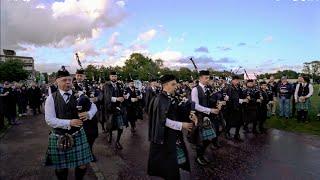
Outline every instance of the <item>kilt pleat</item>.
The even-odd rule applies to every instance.
[[[307,111],[311,109],[311,102],[309,98],[304,102],[298,102],[296,105],[296,107],[297,111],[301,111],[302,110]]]
[[[87,140],[83,127],[80,131],[73,136],[75,143],[73,148],[69,150],[65,151],[63,151],[59,150],[57,146],[58,138],[53,132],[49,136],[49,142],[48,149],[46,155],[46,160],[45,165],[48,166],[52,166],[56,169],[71,168],[76,168],[76,167],[90,163],[93,159],[92,153]]]

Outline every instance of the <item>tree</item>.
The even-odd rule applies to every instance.
[[[133,79],[148,80],[150,79],[150,74],[154,76],[160,71],[160,65],[162,64],[162,60],[158,59],[157,62],[157,63],[150,58],[143,55],[139,53],[135,53],[131,54],[130,58],[126,60],[125,65],[123,68],[123,73],[124,79],[133,78]]]
[[[315,79],[319,76],[320,72],[320,61],[313,61],[311,62],[305,62],[303,68],[302,72],[311,76],[312,76],[313,79]]]
[[[29,74],[29,72],[23,69],[23,63],[21,60],[17,59],[10,59],[6,61],[1,63],[0,64],[0,81],[18,81],[25,80],[28,78]]]
[[[158,67],[162,68],[164,64],[163,62],[164,61],[160,59],[156,59],[155,62],[156,63]]]
[[[48,73],[43,73],[43,75],[45,79],[44,79],[47,84],[48,82]]]
[[[290,79],[297,79],[299,75],[299,73],[295,71],[291,70],[285,70],[281,71],[277,71],[276,73],[270,73],[260,74],[259,77],[261,79],[268,78],[266,79],[270,78],[271,74],[272,75],[276,78],[274,79],[281,79],[281,77],[285,75],[286,76]]]
[[[187,81],[191,80],[191,77],[194,77],[194,74],[189,68],[183,67],[182,66],[179,70],[178,74],[177,72],[178,76],[178,77],[180,80]]]
[[[85,74],[87,78],[87,79],[92,80],[98,80],[99,78],[99,70],[93,65],[88,65],[85,69]]]

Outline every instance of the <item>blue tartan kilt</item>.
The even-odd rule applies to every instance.
[[[200,137],[201,141],[206,140],[211,140],[215,138],[216,136],[215,130],[212,128],[202,128],[199,133],[200,133]]]
[[[305,111],[309,111],[311,108],[311,102],[309,98],[304,102],[300,102],[296,103],[296,110],[299,111],[304,110]]]
[[[62,151],[58,149],[57,145],[58,139],[57,135],[52,132],[50,133],[49,138],[49,142],[48,149],[46,155],[46,160],[45,165],[54,167],[55,169],[72,168],[76,168],[76,167],[90,163],[93,159],[92,153],[88,143],[87,140],[85,132],[83,128],[82,127],[80,131],[73,135],[74,141],[74,147],[71,149],[66,151]]]

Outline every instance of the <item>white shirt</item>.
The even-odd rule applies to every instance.
[[[194,87],[192,90],[191,95],[191,99],[195,104],[195,109],[200,112],[207,113],[205,114],[210,114],[211,110],[212,109],[202,106],[199,104],[198,91],[197,87]],[[205,93],[205,86],[201,83],[199,83],[199,85],[203,90]]]
[[[54,128],[71,129],[70,123],[71,119],[60,119],[56,117],[55,107],[54,102],[52,95],[49,95],[45,103],[45,119],[48,125]],[[89,120],[91,120],[96,113],[97,112],[97,108],[95,104],[93,103],[92,103],[89,112],[88,110]],[[67,92],[63,91],[59,89],[59,91],[65,101],[68,99],[68,96],[63,93],[69,93],[70,95],[72,94],[72,90],[70,90]]]
[[[130,97],[130,93],[129,92],[125,95],[125,99],[129,99]],[[139,96],[141,100],[143,96],[142,93],[138,96],[137,95],[137,99]],[[130,88],[132,92],[133,91],[135,90]]]
[[[309,93],[305,96],[308,98],[310,98],[313,94],[313,88],[312,84],[309,83],[309,88],[308,86],[309,89]],[[300,86],[300,82],[299,84],[297,84],[295,91],[295,92],[294,96],[297,103],[298,99],[298,94]],[[306,86],[307,83],[302,83],[303,86]]]
[[[111,97],[111,102],[116,102],[117,101],[117,97]],[[118,88],[116,83],[112,83],[111,81],[111,83],[113,87],[114,88]]]
[[[175,121],[170,119],[166,118],[165,126],[172,129],[181,131],[182,129],[182,122]]]

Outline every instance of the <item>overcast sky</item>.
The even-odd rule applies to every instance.
[[[200,0],[196,1],[176,0],[127,0],[123,1],[103,0],[1,0],[1,48],[15,49],[18,55],[24,55],[34,57],[37,70],[50,72],[55,71],[62,65],[67,65],[72,71],[78,67],[73,53],[78,52],[84,65],[90,64],[103,65],[122,65],[127,57],[134,52],[142,53],[150,57],[163,59],[166,66],[173,68],[186,67],[192,67],[187,58],[193,56],[201,70],[210,67],[220,70],[236,69],[241,65],[250,71],[258,73],[287,69],[300,70],[304,61],[320,60],[320,0]]]

